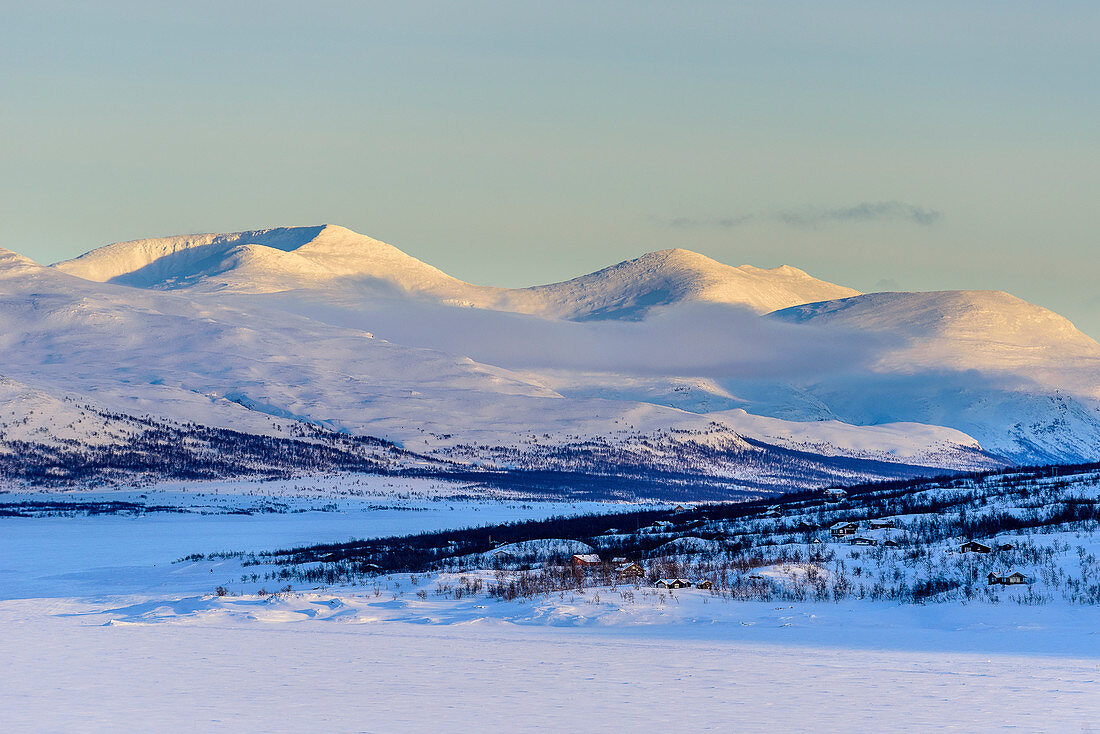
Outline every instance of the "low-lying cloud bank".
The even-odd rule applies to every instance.
[[[296,303],[293,310],[333,324],[363,329],[381,338],[405,345],[429,348],[470,357],[476,361],[512,369],[558,369],[621,373],[627,375],[676,375],[734,379],[772,378],[776,379],[815,378],[866,367],[886,345],[883,336],[785,323],[758,315],[745,309],[717,304],[683,304],[654,313],[642,321],[605,321],[571,322],[503,312],[403,301],[356,308],[312,302]],[[292,297],[282,294],[263,298],[282,299]]]

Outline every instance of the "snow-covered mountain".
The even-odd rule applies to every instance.
[[[985,466],[992,463],[969,437],[943,429],[913,440],[911,450],[899,454],[891,444],[860,446],[818,458],[787,456],[783,447],[749,442],[722,419],[647,402],[562,396],[533,373],[519,373],[449,353],[397,344],[359,329],[335,325],[274,308],[260,296],[227,299],[224,293],[148,290],[86,280],[5,252],[0,260],[0,347],[5,355],[4,375],[21,389],[7,401],[10,417],[0,434],[11,455],[33,442],[42,456],[59,455],[41,447],[119,447],[134,435],[135,419],[155,428],[151,452],[175,435],[187,444],[189,425],[221,428],[283,440],[300,438],[303,428],[390,440],[413,454],[392,459],[408,469],[443,461],[455,465],[593,472],[657,472],[673,477],[688,472],[733,478],[745,486],[761,487],[813,477],[815,482],[911,473],[918,465],[940,466],[947,451],[952,465]],[[7,429],[27,424],[26,394],[35,398],[33,431]],[[292,468],[313,458],[281,443],[265,451],[294,451]],[[234,446],[233,437],[207,436],[202,440]]]
[[[651,253],[569,281],[507,292],[494,304],[495,308],[569,319],[638,319],[656,307],[695,302],[742,306],[758,313],[764,313],[798,304],[857,295],[855,290],[816,279],[792,266],[763,269],[747,265],[732,267],[695,252],[681,249],[672,249]]]
[[[494,288],[462,282],[392,246],[338,226],[285,228],[227,234],[207,234],[132,241],[105,246],[54,267],[85,279],[147,288],[247,294],[319,290],[362,298],[411,295],[453,305],[500,310],[569,319],[638,318],[654,307],[689,302],[709,302],[743,306],[760,313],[809,302],[856,295],[858,291],[818,280],[790,266],[762,270],[751,266],[731,267],[687,250],[664,250],[565,282],[519,289]]]
[[[0,444],[27,441],[56,446],[117,445],[133,432],[132,418],[153,421],[160,441],[199,425],[291,442],[308,433],[377,437],[411,453],[381,457],[356,446],[338,460],[641,475],[682,483],[690,476],[714,475],[753,488],[913,474],[923,467],[975,469],[1008,462],[1100,459],[1100,346],[1054,313],[999,292],[861,293],[812,278],[796,268],[731,267],[683,249],[656,252],[569,281],[517,290],[467,284],[384,243],[333,225],[165,238],[114,244],[49,268],[0,250],[0,376]],[[204,452],[237,439],[207,435]]]
[[[897,372],[945,369],[960,371],[974,370],[1019,375],[1032,381],[1100,398],[1100,344],[1075,328],[1069,320],[1049,310],[1000,291],[947,291],[922,293],[878,293],[791,307],[772,314],[776,318],[795,323],[815,324],[880,333],[896,341],[896,347],[883,353],[880,369]]]
[[[334,225],[282,228],[225,234],[200,234],[123,242],[101,247],[75,259],[54,265],[57,269],[84,279],[161,290],[186,289],[209,292],[263,293],[313,287],[329,287],[350,281],[395,292],[429,295],[444,300],[464,298],[468,292],[493,291],[461,282],[385,243]]]
[[[1000,291],[952,291],[925,293],[879,293],[789,308],[772,314],[772,319],[839,330],[834,333],[881,334],[884,345],[870,369],[857,376],[829,376],[804,386],[829,411],[828,416],[861,424],[908,420],[953,426],[977,438],[987,449],[1021,462],[1095,460],[1100,452],[1100,345],[1062,316]]]

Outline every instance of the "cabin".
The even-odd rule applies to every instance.
[[[695,584],[696,588],[707,590],[712,590],[714,585],[712,581],[708,580],[704,580]]]
[[[640,564],[633,562],[628,563],[622,563],[615,567],[615,574],[622,579],[630,579],[643,578],[645,575],[645,570]]]
[[[968,541],[960,546],[958,550],[962,553],[966,553],[969,552],[987,554],[992,552],[992,547],[973,541]]]
[[[673,511],[674,512],[678,513],[686,511],[685,507],[679,504],[678,504],[674,506]]]
[[[800,521],[796,527],[796,530],[802,532],[810,532],[818,530],[819,528],[811,523],[804,521]]]
[[[842,499],[847,497],[847,493],[844,489],[838,488],[828,488],[823,491],[824,495],[828,498],[835,499]]]
[[[1033,582],[1031,578],[1019,572],[1014,572],[1006,576],[1001,576],[991,571],[988,575],[988,584],[993,585],[998,584],[1003,586],[1010,585],[1018,585],[1029,584]]]
[[[852,538],[849,541],[850,544],[856,546],[873,546],[877,545],[877,540],[870,538],[860,536]]]
[[[900,546],[897,541],[891,539],[883,540],[882,547],[888,547],[895,548]]]
[[[598,554],[576,554],[572,556],[571,565],[575,568],[584,568],[593,566],[597,566],[600,562],[600,558]]]
[[[1016,548],[1011,544],[997,544],[995,549],[1000,552],[1013,550]]]
[[[830,527],[830,531],[833,537],[843,537],[851,535],[855,535],[860,526],[856,523],[848,522],[838,522]]]
[[[871,529],[892,529],[896,527],[895,521],[891,520],[870,520],[869,525]]]
[[[675,589],[690,588],[692,584],[688,581],[683,579],[660,579],[655,584],[656,588]]]

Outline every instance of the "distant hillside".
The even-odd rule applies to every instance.
[[[265,578],[343,584],[387,573],[459,572],[476,575],[496,574],[483,586],[486,594],[507,599],[594,588],[628,593],[633,587],[661,585],[660,579],[683,579],[689,586],[701,584],[720,598],[789,601],[862,599],[906,603],[952,602],[1100,604],[1100,464],[1040,467],[940,478],[870,484],[827,492],[801,492],[770,500],[565,518],[292,549],[252,555],[248,561],[265,572]],[[581,552],[592,565],[579,568],[570,559]],[[621,572],[631,562],[635,567],[629,576]]]

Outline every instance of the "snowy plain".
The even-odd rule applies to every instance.
[[[1,605],[9,668],[21,672],[9,680],[0,725],[7,731],[395,731],[795,731],[854,726],[877,731],[1088,731],[1100,718],[1096,656],[1048,656],[938,650],[848,648],[841,644],[793,644],[779,638],[763,642],[739,640],[740,625],[616,631],[553,627],[516,627],[494,622],[440,625],[392,622],[347,625],[283,619],[103,626],[103,615],[72,616],[72,607],[21,602]]]
[[[628,601],[622,590],[598,589],[525,601],[419,594],[458,577],[390,575],[365,585],[257,595],[238,559],[180,561],[188,553],[263,549],[591,511],[598,505],[452,499],[441,485],[357,487],[359,495],[340,496],[323,511],[316,508],[323,482],[174,485],[102,494],[202,506],[202,512],[0,519],[0,642],[11,674],[4,675],[0,730],[7,731],[545,731],[816,731],[842,725],[882,731],[1086,731],[1100,723],[1100,639],[1093,607],[962,604],[920,606],[865,602],[823,603],[731,602],[694,589],[671,593],[639,588]],[[224,513],[244,503],[267,507],[276,499],[290,510],[244,515]],[[225,597],[211,593],[218,583],[235,589]]]

